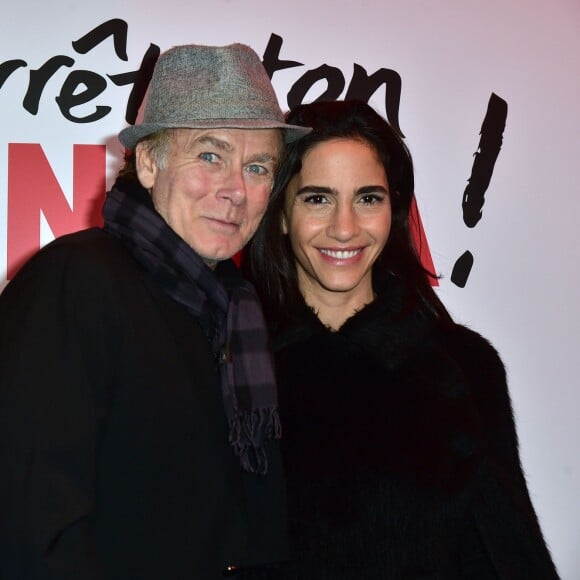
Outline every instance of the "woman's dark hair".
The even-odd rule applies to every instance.
[[[317,102],[296,107],[287,114],[286,121],[291,124],[312,127],[312,132],[288,145],[274,183],[272,195],[267,212],[253,239],[244,252],[243,263],[244,272],[254,284],[263,302],[267,318],[275,330],[290,321],[296,304],[300,299],[295,260],[287,235],[282,235],[281,220],[287,187],[292,178],[301,171],[303,157],[319,143],[338,138],[362,140],[372,147],[384,166],[389,186],[392,220],[388,242],[373,267],[373,275],[381,269],[398,277],[406,290],[406,307],[425,306],[438,318],[449,319],[449,315],[432,288],[430,281],[436,275],[425,270],[418,257],[409,231],[409,213],[414,194],[414,179],[412,158],[405,144],[389,123],[365,102],[347,101]]]

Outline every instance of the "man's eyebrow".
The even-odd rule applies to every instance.
[[[261,163],[272,163],[277,164],[279,160],[278,156],[267,153],[259,153],[252,156],[246,163],[252,163],[256,162]]]
[[[208,143],[212,145],[216,148],[223,151],[230,152],[233,150],[232,145],[226,141],[217,138],[211,135],[203,135],[195,140],[193,144],[198,143],[204,144]]]
[[[211,135],[202,135],[191,144],[209,144],[213,146],[217,149],[226,152],[231,152],[235,149],[229,142],[215,137]],[[258,162],[261,163],[272,163],[277,164],[279,160],[278,156],[267,153],[259,153],[252,156],[247,162],[248,163]]]

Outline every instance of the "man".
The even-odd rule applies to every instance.
[[[261,314],[250,285],[241,280],[229,258],[240,251],[254,232],[266,208],[283,143],[306,132],[285,124],[271,84],[256,54],[249,47],[237,44],[225,47],[180,46],[161,55],[153,75],[142,124],[123,129],[119,140],[135,154],[129,157],[104,205],[105,229],[95,228],[60,238],[33,256],[0,296],[0,576],[2,580],[43,579],[208,579],[282,561],[286,556],[284,501],[280,462],[275,440],[279,434],[275,389]]]

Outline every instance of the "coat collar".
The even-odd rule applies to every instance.
[[[374,353],[379,363],[388,369],[392,369],[406,361],[418,347],[425,344],[436,331],[437,323],[434,317],[426,309],[416,309],[409,311],[404,307],[405,291],[400,280],[391,274],[384,274],[374,281],[374,285],[377,296],[375,300],[349,318],[338,331],[334,331],[324,325],[318,318],[313,310],[301,299],[291,325],[274,337],[273,346],[276,352],[294,343],[303,341],[312,337],[335,333],[349,342],[352,348]]]
[[[286,384],[307,381],[310,386],[324,379],[325,370],[314,363],[311,371],[301,366],[299,374],[294,374],[296,357],[322,345],[337,349],[337,356],[346,357],[352,352],[354,364],[359,364],[362,380],[367,368],[364,361],[370,356],[379,367],[385,370],[382,381],[384,397],[382,412],[385,418],[385,427],[397,443],[389,448],[388,466],[401,475],[406,474],[415,482],[450,490],[462,485],[472,472],[479,455],[480,428],[478,416],[469,388],[469,382],[462,369],[462,364],[447,347],[443,336],[453,325],[439,321],[424,307],[406,311],[403,285],[393,276],[387,276],[376,286],[377,298],[354,315],[335,333],[323,325],[312,310],[302,301],[293,318],[293,325],[275,337],[275,350],[281,351],[291,346],[292,357],[283,370]],[[356,397],[357,387],[353,384],[352,396]],[[377,453],[388,453],[382,448]]]

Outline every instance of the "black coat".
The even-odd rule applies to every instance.
[[[376,300],[352,317],[335,333],[326,328],[303,303],[291,327],[274,339],[283,427],[282,449],[287,475],[291,539],[294,550],[294,568],[288,576],[307,579],[409,578],[418,579],[540,579],[557,578],[531,503],[519,461],[517,440],[503,365],[493,347],[479,335],[460,325],[439,323],[420,311],[402,313],[402,293],[395,279],[389,279]]]
[[[277,561],[287,556],[281,464],[276,448],[269,449],[269,472],[265,478],[244,473],[229,444],[220,386],[208,343],[196,319],[159,289],[119,242],[100,230],[94,229],[67,236],[47,246],[26,265],[0,296],[0,579],[5,580],[183,580],[219,578],[225,565]]]

